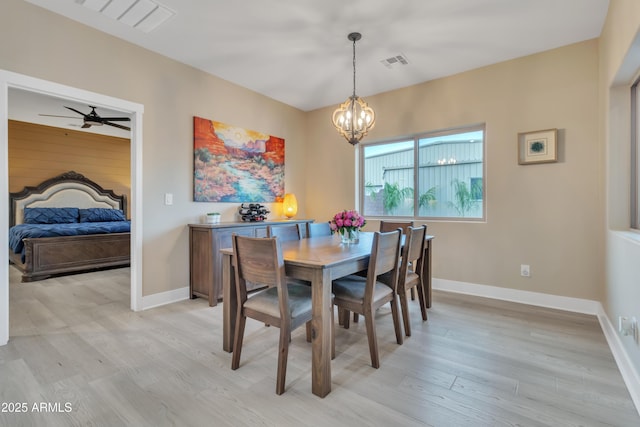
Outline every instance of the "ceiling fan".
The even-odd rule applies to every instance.
[[[75,108],[64,106],[68,109],[76,113],[81,115],[84,122],[81,128],[89,128],[92,126],[99,126],[106,125],[130,131],[130,127],[111,122],[118,121],[130,121],[130,117],[102,117],[97,114],[95,110],[97,107],[89,105],[91,112],[85,114]],[[42,116],[71,118],[81,118],[74,116],[66,116],[43,114],[39,114]]]

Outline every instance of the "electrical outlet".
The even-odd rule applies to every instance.
[[[637,320],[635,317],[631,317],[619,316],[618,329],[620,334],[624,336],[629,336],[633,337],[634,341],[637,340]]]
[[[165,193],[165,205],[173,205],[173,194],[171,193]]]
[[[530,277],[530,266],[528,265],[522,264],[521,267],[521,276],[526,277]]]

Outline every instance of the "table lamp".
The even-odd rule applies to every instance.
[[[293,218],[297,213],[298,208],[296,196],[292,193],[288,193],[284,195],[283,204],[283,212],[285,216],[289,219]]]

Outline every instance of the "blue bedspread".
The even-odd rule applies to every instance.
[[[21,224],[11,227],[9,231],[9,245],[11,250],[17,254],[23,252],[24,246],[23,239],[28,238],[70,236],[96,234],[104,234],[130,232],[130,221],[115,221],[113,222],[94,222],[74,223],[52,224]]]

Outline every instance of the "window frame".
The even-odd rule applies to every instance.
[[[630,97],[631,124],[630,153],[630,221],[629,225],[632,230],[640,231],[640,137],[640,116],[640,109],[638,104],[640,97],[638,93],[640,82],[640,76],[635,79],[631,86]]]
[[[486,123],[477,123],[462,126],[418,133],[412,135],[395,137],[387,139],[361,143],[357,155],[358,176],[357,183],[358,205],[361,212],[368,218],[376,220],[388,220],[386,219],[453,222],[487,222],[487,205],[486,132]],[[481,216],[474,217],[452,216],[421,216],[418,202],[419,192],[419,175],[420,165],[419,161],[420,151],[420,140],[428,138],[466,133],[476,131],[482,132],[482,177],[472,177],[482,181],[482,199],[473,199],[482,201]],[[409,141],[413,142],[413,215],[371,215],[364,211],[366,190],[365,173],[365,148],[378,145],[385,145]]]

